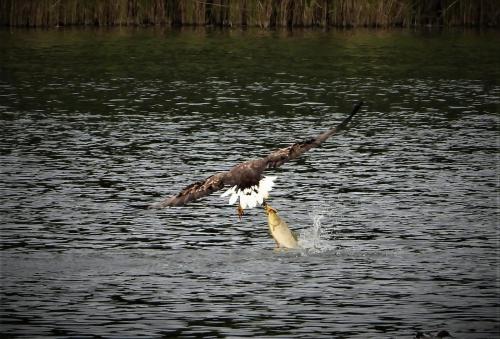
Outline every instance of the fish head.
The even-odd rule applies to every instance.
[[[277,213],[276,209],[272,208],[269,204],[265,203],[263,204],[267,215],[274,214],[272,215],[276,215]]]
[[[270,225],[278,225],[282,222],[280,218],[277,213],[277,210],[271,207],[270,205],[266,204],[265,206],[267,217],[268,215],[268,221]]]

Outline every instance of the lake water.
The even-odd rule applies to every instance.
[[[0,169],[1,257],[0,328],[2,336],[51,337],[156,337],[411,338],[419,331],[447,330],[456,338],[493,338],[500,333],[500,273],[499,183],[500,32],[491,31],[409,31],[405,30],[285,31],[138,28],[103,30],[85,29],[0,31]],[[240,222],[234,208],[216,194],[182,208],[150,210],[144,208],[194,182],[246,160],[266,155],[269,151],[316,134],[339,122],[359,99],[366,102],[349,129],[273,173],[279,176],[269,202],[296,232],[300,232],[307,249],[275,253],[263,209],[248,210]]]

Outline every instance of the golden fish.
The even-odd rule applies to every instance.
[[[298,248],[298,238],[295,232],[291,231],[288,226],[286,222],[278,216],[277,211],[268,204],[265,204],[264,207],[266,211],[268,218],[269,230],[276,243],[276,249],[281,247],[286,248]]]

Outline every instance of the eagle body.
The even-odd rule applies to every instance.
[[[253,186],[257,185],[262,178],[263,173],[266,168],[267,162],[263,159],[256,159],[239,164],[235,166],[228,171],[227,176],[225,180],[226,185],[236,185],[242,189],[249,188]]]
[[[229,186],[230,187],[222,196],[230,196],[229,203],[231,204],[239,202],[238,208],[238,212],[241,218],[242,210],[246,208],[252,208],[263,203],[274,184],[275,177],[262,175],[266,170],[276,168],[287,162],[295,159],[311,148],[318,147],[332,135],[345,128],[345,127],[362,106],[363,101],[355,105],[351,114],[347,117],[338,125],[318,135],[317,137],[294,143],[287,147],[279,149],[262,158],[252,160],[236,165],[226,172],[221,172],[213,175],[202,181],[196,182],[186,187],[176,195],[168,198],[156,204],[149,206],[155,208],[182,206],[188,203],[199,199]]]

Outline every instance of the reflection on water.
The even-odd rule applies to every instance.
[[[111,336],[201,336],[224,337],[282,335],[286,337],[411,337],[418,331],[447,330],[460,339],[492,337],[500,331],[498,324],[498,148],[499,68],[496,32],[472,32],[340,31],[324,32],[192,31],[130,30],[0,31],[0,144],[1,280],[1,333],[7,335],[48,336],[94,335]],[[312,250],[275,253],[263,209],[250,210],[239,223],[234,208],[215,195],[184,208],[149,210],[144,208],[192,182],[316,133],[339,122],[360,98],[367,103],[349,130],[275,172],[278,178],[270,200],[291,227],[306,236]]]

